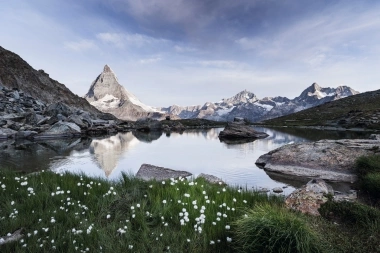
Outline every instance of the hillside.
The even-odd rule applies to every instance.
[[[260,122],[260,124],[278,126],[324,126],[348,128],[380,129],[380,90],[376,90],[355,95],[333,101],[292,114]]]
[[[96,114],[100,113],[97,109],[89,104],[85,99],[78,96],[73,93],[63,84],[50,78],[49,75],[42,70],[36,70],[32,67],[18,55],[10,51],[5,49],[0,46],[0,86],[3,86],[9,89],[14,89],[22,90],[27,95],[40,100],[48,105],[49,104],[57,102],[63,102],[68,105],[74,107]]]

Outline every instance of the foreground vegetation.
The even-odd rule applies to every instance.
[[[332,205],[326,205],[324,218],[306,216],[283,208],[283,198],[279,196],[272,196],[243,189],[226,187],[222,185],[211,185],[200,179],[189,181],[182,179],[159,182],[145,182],[124,174],[119,182],[112,182],[91,178],[82,175],[60,174],[45,172],[26,176],[7,171],[0,171],[0,237],[21,228],[25,229],[24,238],[17,242],[0,245],[0,252],[185,252],[380,252],[379,226],[370,220],[380,220],[379,210],[362,205],[363,210],[372,210],[361,212],[365,217],[370,216],[365,223],[357,222],[347,222],[343,219],[338,220],[340,214],[350,212],[351,208],[341,211]],[[332,211],[335,219],[330,218]]]

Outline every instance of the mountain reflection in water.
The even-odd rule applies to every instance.
[[[288,192],[299,186],[301,181],[266,173],[254,164],[259,156],[281,146],[292,142],[296,143],[319,139],[329,138],[330,139],[345,138],[345,133],[351,138],[366,138],[370,133],[352,133],[325,131],[305,129],[301,131],[295,131],[287,129],[272,129],[260,127],[255,127],[256,130],[266,132],[269,137],[242,144],[227,144],[219,141],[218,134],[223,129],[192,130],[181,133],[172,133],[168,136],[160,132],[127,132],[99,138],[70,139],[33,142],[27,141],[19,142],[12,140],[0,143],[0,164],[5,168],[28,171],[27,172],[50,169],[59,172],[68,171],[76,173],[84,173],[90,176],[107,178],[111,180],[118,180],[122,172],[135,174],[143,163],[147,163],[172,169],[189,171],[195,176],[201,173],[211,174],[221,178],[231,185],[238,185],[257,188],[262,187],[268,188],[290,186],[284,190]]]

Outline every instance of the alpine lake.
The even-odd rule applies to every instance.
[[[272,150],[287,144],[321,140],[322,139],[366,138],[371,134],[367,132],[331,131],[311,129],[253,127],[257,130],[267,133],[269,137],[246,143],[227,144],[219,140],[218,135],[224,128],[216,128],[204,130],[187,130],[182,133],[176,133],[166,134],[159,132],[144,133],[140,132],[129,132],[100,137],[71,139],[47,140],[37,142],[10,140],[0,142],[0,167],[29,173],[44,170],[51,170],[58,173],[62,172],[83,173],[90,176],[118,180],[122,173],[133,175],[138,171],[141,165],[145,163],[176,170],[183,170],[192,173],[194,178],[201,173],[211,174],[220,178],[231,186],[237,186],[245,188],[264,189],[270,190],[276,187],[283,187],[283,194],[287,195],[310,180],[306,178],[299,178],[271,172],[267,172],[255,165],[255,161],[262,155]],[[335,190],[345,192],[351,189],[349,183],[336,183],[330,182]]]

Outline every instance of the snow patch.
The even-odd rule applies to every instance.
[[[217,109],[216,113],[220,116],[226,115],[227,114],[231,112],[235,107],[234,105],[233,107],[229,108],[223,108]]]
[[[273,106],[265,104],[254,103],[256,104],[254,105],[256,105],[263,108],[268,111],[272,110],[273,108]]]

